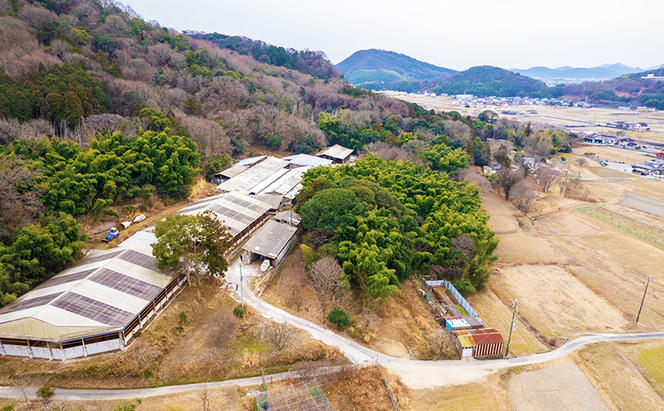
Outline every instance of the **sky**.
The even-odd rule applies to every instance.
[[[147,20],[155,20],[164,26],[182,30],[195,30],[245,36],[276,45],[298,49],[323,50],[333,63],[337,63],[358,50],[372,48],[396,51],[439,66],[462,69],[478,65],[493,65],[506,68],[527,68],[533,66],[559,67],[564,65],[585,67],[618,62],[643,68],[664,64],[664,0],[429,0],[272,0],[122,0]]]

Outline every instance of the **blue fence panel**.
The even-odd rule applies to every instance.
[[[426,281],[425,283],[427,288],[429,288],[442,285],[449,290],[459,304],[465,309],[469,316],[478,317],[479,316],[472,307],[458,291],[449,281],[445,280],[438,280],[434,281]]]

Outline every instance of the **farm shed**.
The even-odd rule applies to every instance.
[[[501,334],[496,330],[492,328],[483,328],[479,329],[474,329],[455,331],[453,333],[456,338],[455,344],[462,357],[467,357],[471,356],[475,358],[498,358],[502,357],[504,340]]]
[[[183,276],[171,277],[160,272],[156,267],[156,260],[147,250],[150,244],[144,244],[144,239],[148,239],[149,235],[128,243],[131,248],[121,247],[109,250],[92,250],[74,266],[63,271],[0,310],[0,355],[5,356],[16,356],[57,360],[63,360],[123,349],[129,345],[139,331],[143,330],[174,297],[186,281]]]
[[[278,158],[272,157],[267,157],[253,165],[246,170],[238,174],[217,186],[217,191],[228,192],[238,192],[247,193],[259,191],[254,188],[259,185],[263,184],[267,185],[288,171],[285,167],[287,166],[287,162]],[[242,161],[237,163],[241,165]]]
[[[331,165],[333,162],[332,160],[311,155],[307,154],[298,154],[282,158],[289,163],[288,168],[306,167],[314,167]]]
[[[445,327],[451,331],[473,329],[477,329],[484,328],[485,326],[481,319],[477,317],[469,316],[454,316],[445,318]]]
[[[246,239],[253,232],[267,219],[270,210],[272,206],[252,196],[234,192],[222,194],[210,197],[197,201],[178,211],[177,214],[198,215],[206,211],[210,211],[217,218],[227,226],[233,238],[232,242],[234,245],[229,249],[229,253],[233,252],[236,246]]]
[[[279,222],[289,224],[296,227],[300,225],[301,221],[301,216],[297,213],[291,210],[286,210],[277,213],[274,217],[275,220]]]
[[[247,241],[243,247],[245,251],[245,255],[244,259],[250,263],[257,258],[267,259],[271,261],[271,265],[274,267],[278,266],[295,242],[297,237],[296,236],[297,228],[290,225],[278,222],[273,220],[269,220]]]
[[[348,162],[354,150],[337,144],[336,144],[316,155],[322,158],[331,160],[334,164],[339,164]]]

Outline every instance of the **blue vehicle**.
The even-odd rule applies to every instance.
[[[110,242],[115,239],[118,238],[120,233],[119,232],[116,227],[112,227],[104,239],[101,240],[104,242]]]

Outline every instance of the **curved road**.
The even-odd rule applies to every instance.
[[[307,320],[303,319],[265,302],[258,297],[243,284],[244,302],[261,315],[274,321],[291,325],[307,332],[314,338],[328,345],[336,347],[345,354],[352,363],[359,365],[371,365],[377,362],[401,378],[404,384],[414,389],[432,388],[439,386],[464,384],[479,380],[490,374],[502,369],[545,362],[563,357],[586,345],[603,342],[637,340],[664,339],[664,331],[645,333],[630,333],[620,334],[606,333],[585,335],[566,342],[555,350],[505,359],[487,360],[476,360],[472,359],[433,361],[412,360],[386,355],[370,349]],[[233,386],[248,386],[259,385],[262,381],[261,376],[239,379],[215,382],[136,389],[112,390],[78,390],[56,389],[54,398],[61,400],[116,400],[149,397]],[[0,398],[24,399],[35,399],[37,387],[0,387]],[[240,269],[237,262],[230,267],[226,277],[231,284],[231,291],[240,281]],[[287,372],[266,376],[266,379],[275,380],[297,377],[297,373]],[[328,367],[320,372],[333,371],[339,367]],[[239,293],[232,296],[239,300]]]

